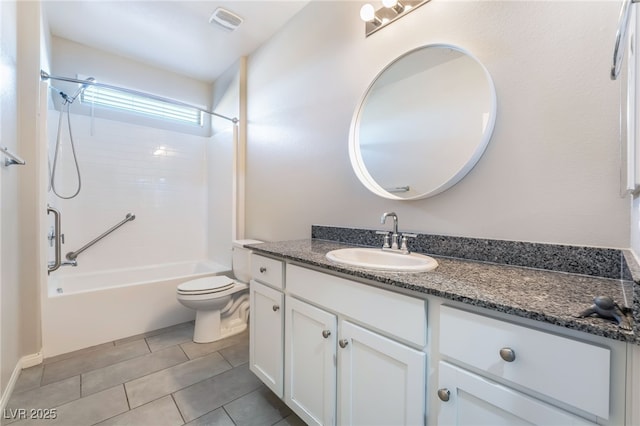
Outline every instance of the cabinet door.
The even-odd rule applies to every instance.
[[[440,362],[438,392],[433,396],[440,399],[438,418],[438,425],[489,425],[493,426],[538,425],[595,425],[588,421],[545,403],[520,393],[514,390],[444,362]]]
[[[250,284],[250,370],[257,376],[279,397],[283,398],[283,366],[284,362],[283,351],[283,336],[284,294],[252,280]]]
[[[339,423],[345,425],[423,425],[425,421],[425,354],[346,321],[341,321],[338,352],[339,412]]]
[[[336,370],[335,366],[337,323],[336,316],[292,297],[286,296],[285,332],[285,403],[309,425],[330,425],[335,424],[336,395]]]

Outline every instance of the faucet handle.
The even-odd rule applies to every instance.
[[[376,234],[380,235],[384,235],[383,249],[384,248],[390,248],[389,232],[385,231],[376,231]]]
[[[407,243],[408,239],[409,238],[413,238],[417,237],[417,234],[405,233],[402,234],[401,246],[401,250],[409,252],[408,247]]]

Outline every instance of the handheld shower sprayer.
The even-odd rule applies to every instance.
[[[62,199],[71,199],[78,195],[82,186],[80,170],[75,150],[75,144],[72,132],[70,109],[71,104],[79,97],[85,89],[97,79],[90,77],[82,82],[80,86],[72,96],[68,95],[61,90],[55,89],[63,99],[61,110],[59,116],[58,128],[54,153],[53,164],[49,166],[49,190]],[[76,190],[73,194],[68,196],[62,195],[57,191],[56,184],[56,175],[59,155],[61,147],[63,120],[65,113],[67,118],[67,126],[69,142],[71,149],[71,153],[76,170],[77,182]],[[41,70],[41,77],[46,80],[50,76]]]
[[[87,89],[89,86],[88,82],[89,83],[95,82],[97,80],[93,77],[90,77],[85,80],[85,83],[81,84],[81,85],[71,97],[62,92],[60,92],[60,94],[67,103],[73,103],[79,95],[81,95],[83,91]]]

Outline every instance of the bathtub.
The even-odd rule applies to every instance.
[[[195,311],[185,308],[176,299],[176,286],[188,280],[211,275],[231,274],[230,269],[214,262],[204,261],[200,262],[185,262],[79,274],[51,274],[45,294],[42,299],[42,314],[43,354],[45,358],[189,321],[195,319]]]

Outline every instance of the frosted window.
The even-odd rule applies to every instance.
[[[140,114],[166,120],[199,126],[203,125],[202,111],[192,107],[182,106],[159,100],[152,99],[107,88],[91,86],[82,92],[81,102],[99,106],[108,107]]]

